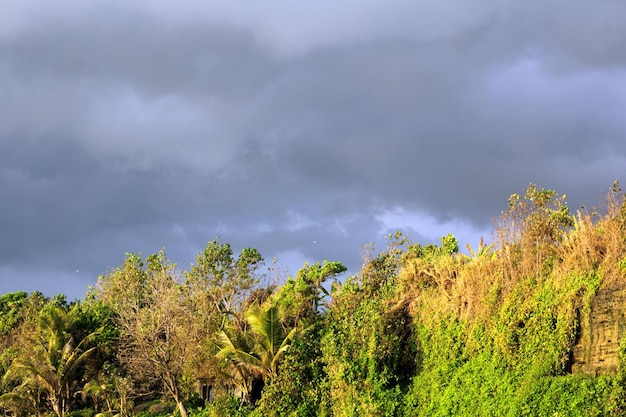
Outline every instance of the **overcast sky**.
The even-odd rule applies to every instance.
[[[402,228],[417,242],[430,244],[449,232],[475,247],[481,235],[490,240],[493,218],[505,208],[509,194],[522,192],[531,182],[567,195],[570,207],[598,205],[614,180],[624,180],[626,161],[626,3],[622,0],[491,0],[256,2],[210,1],[72,1],[0,0],[0,294],[20,290],[67,294],[70,299],[82,297],[98,276],[123,263],[125,252],[154,253],[164,247],[169,258],[186,270],[206,244],[218,236],[236,250],[255,246],[265,258],[292,273],[305,261],[340,260],[355,272],[361,264],[362,246],[372,241],[382,250],[383,235]]]

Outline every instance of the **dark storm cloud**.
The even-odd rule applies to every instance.
[[[60,1],[51,9],[34,2],[10,2],[0,18],[0,224],[0,291],[40,288],[79,297],[98,275],[121,263],[125,252],[151,253],[163,248],[182,267],[187,267],[206,243],[219,235],[234,247],[256,246],[267,258],[282,257],[293,271],[303,261],[340,260],[358,269],[362,247],[399,227],[409,231],[414,239],[427,243],[450,231],[475,245],[481,234],[488,238],[492,217],[502,209],[509,194],[522,191],[531,182],[569,194],[571,206],[598,204],[613,180],[622,179],[625,162],[626,55],[622,53],[626,7],[620,1],[527,2],[487,1],[468,3],[463,1],[382,3],[366,1],[291,6],[267,3],[245,7],[228,2],[200,6],[195,2],[95,2],[79,5]]]

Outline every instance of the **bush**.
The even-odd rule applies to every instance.
[[[253,410],[252,406],[243,404],[239,398],[227,396],[217,398],[213,401],[208,403],[204,409],[189,410],[189,417],[248,417]]]
[[[151,417],[166,416],[170,416],[172,412],[177,408],[174,402],[164,402],[160,400],[153,401],[141,404],[135,408],[135,417]]]

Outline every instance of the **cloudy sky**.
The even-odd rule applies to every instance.
[[[430,244],[449,232],[475,247],[481,235],[490,238],[493,217],[502,211],[510,194],[521,192],[531,183],[567,194],[570,207],[598,205],[613,181],[626,179],[626,3],[622,0],[491,0],[256,2],[210,1],[72,1],[0,0],[0,293],[24,289],[81,298],[100,275],[122,263],[126,252],[156,253],[161,248],[184,269],[216,235],[237,250],[250,246],[259,249],[267,261],[293,272],[305,261],[339,260],[355,271],[361,264],[362,246],[372,241],[382,249],[383,235],[402,228],[415,241]]]

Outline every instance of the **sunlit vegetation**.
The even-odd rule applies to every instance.
[[[161,252],[147,257],[128,253],[122,265],[103,274],[84,299],[68,303],[63,295],[48,298],[37,292],[0,295],[0,411],[11,416],[263,416],[626,416],[626,344],[621,323],[617,336],[616,365],[594,373],[575,371],[575,344],[592,343],[585,330],[590,326],[592,302],[601,291],[626,289],[626,201],[616,182],[601,208],[571,213],[564,196],[531,184],[523,194],[510,196],[506,209],[496,219],[492,236],[461,249],[453,234],[442,237],[439,244],[419,244],[400,232],[389,236],[387,247],[377,252],[370,247],[359,273],[345,277],[346,268],[339,261],[309,264],[277,285],[267,285],[261,270],[263,259],[257,249],[245,248],[236,256],[230,246],[217,239],[210,242],[187,271],[180,268]]]

